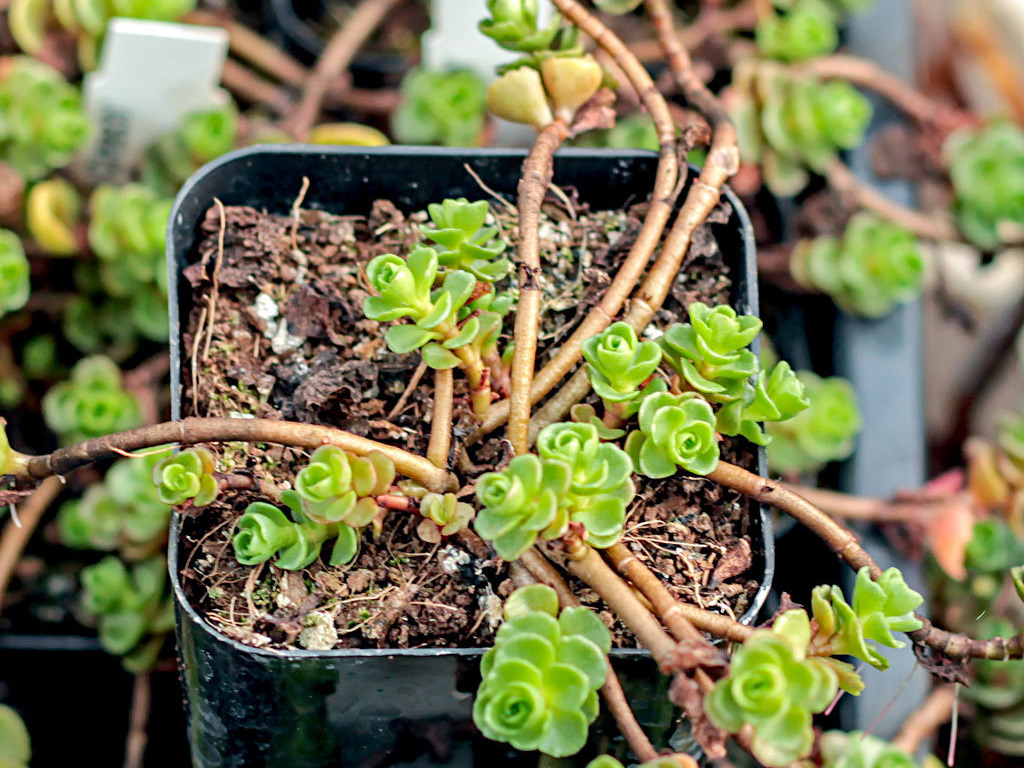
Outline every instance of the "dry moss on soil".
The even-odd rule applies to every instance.
[[[382,252],[407,253],[418,241],[423,212],[406,216],[387,201],[377,201],[368,217],[341,216],[303,209],[297,219],[242,207],[212,208],[205,218],[198,262],[184,270],[194,298],[183,341],[183,413],[199,415],[274,418],[329,424],[423,454],[432,407],[430,371],[413,387],[420,356],[392,354],[386,347],[378,323],[364,319],[365,263]],[[507,565],[493,557],[475,555],[454,539],[434,546],[416,538],[414,516],[389,513],[379,539],[364,533],[360,553],[350,565],[335,569],[318,561],[301,573],[287,573],[268,564],[251,568],[236,564],[230,542],[236,521],[255,493],[233,490],[207,509],[187,511],[182,528],[181,557],[186,594],[203,615],[222,632],[251,645],[274,647],[465,647],[489,645],[500,617],[502,600],[514,587]],[[640,477],[637,497],[626,523],[626,542],[682,600],[738,618],[758,587],[759,552],[751,552],[747,537],[752,523],[748,503],[730,491],[692,477],[649,482]],[[571,190],[546,204],[540,230],[545,276],[540,364],[548,358],[599,298],[636,236],[645,208],[592,212],[572,201]],[[676,320],[691,301],[729,302],[731,282],[710,228],[705,224],[697,233],[687,269],[677,279],[655,325],[662,327]],[[222,471],[251,472],[284,488],[308,457],[305,452],[273,445],[228,445],[218,448]],[[465,482],[507,460],[503,442],[495,436],[469,452],[475,468],[463,475]],[[473,428],[464,381],[456,374],[456,443]],[[515,214],[496,202],[491,210],[514,256],[516,232]],[[616,644],[633,645],[628,632],[616,626]],[[596,596],[583,589],[582,600],[598,607]],[[728,212],[720,207],[711,219],[724,222]],[[724,454],[738,458],[734,445],[724,445]],[[225,248],[217,248],[222,226]]]

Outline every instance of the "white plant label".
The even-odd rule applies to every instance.
[[[224,29],[171,23],[114,18],[108,26],[98,69],[85,77],[84,88],[85,107],[95,126],[94,138],[80,156],[77,167],[90,182],[124,182],[148,145],[157,139],[177,129],[189,113],[216,108],[226,103],[229,95],[218,86],[227,51],[228,35]]]

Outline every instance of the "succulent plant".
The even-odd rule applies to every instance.
[[[595,95],[604,81],[604,71],[591,55],[587,54],[570,56],[560,55],[544,57],[537,63],[529,63],[506,72],[489,86],[487,92],[487,103],[492,112],[503,119],[528,124],[539,130],[557,117],[570,124],[577,110]]]
[[[414,324],[393,325],[386,331],[385,340],[392,351],[402,354],[421,349],[424,361],[431,367],[437,369],[452,368],[464,363],[456,353],[461,348],[469,348],[473,352],[469,356],[478,360],[483,346],[493,342],[502,320],[495,313],[483,312],[459,321],[460,312],[469,300],[477,284],[477,279],[469,272],[458,270],[446,272],[440,289],[432,289],[439,270],[438,252],[432,248],[418,247],[404,260],[393,254],[384,254],[373,259],[366,268],[371,287],[380,295],[368,297],[364,302],[364,314],[370,319],[385,322],[405,317],[412,319]]]
[[[137,400],[123,388],[121,371],[110,359],[102,356],[91,356],[81,360],[72,368],[69,380],[56,384],[43,396],[42,409],[47,426],[59,435],[64,443],[72,443],[136,427],[142,422]]]
[[[238,522],[233,544],[237,561],[243,565],[256,565],[276,557],[274,565],[285,570],[300,570],[310,565],[319,555],[323,544],[329,539],[335,538],[330,559],[330,565],[342,565],[351,561],[358,552],[358,531],[344,523],[321,524],[307,516],[303,510],[303,500],[296,491],[284,491],[280,500],[290,509],[290,518],[274,505],[263,502],[250,503]]]
[[[879,317],[891,311],[895,305],[906,302],[919,294],[924,274],[924,254],[915,236],[909,231],[870,212],[860,211],[850,219],[841,239],[829,236],[800,241],[793,251],[789,267],[795,279],[804,286],[827,293],[844,311],[869,317]]]
[[[201,166],[233,149],[236,143],[238,134],[238,113],[234,103],[229,100],[222,106],[212,109],[193,113],[187,116],[178,130],[159,139],[146,150],[143,160],[142,177],[145,184],[161,196],[173,197],[184,182]]]
[[[445,537],[453,535],[468,528],[475,515],[475,511],[472,505],[464,502],[459,502],[455,494],[449,493],[442,494],[426,493],[420,501],[420,511],[424,518],[417,526],[417,534],[423,540],[429,543],[438,543]]]
[[[912,613],[923,601],[922,596],[907,586],[898,568],[889,568],[876,580],[872,580],[866,567],[859,569],[854,589],[852,604],[847,603],[840,587],[824,585],[814,588],[812,595],[812,610],[817,626],[814,644],[828,654],[854,656],[880,669],[886,669],[890,663],[868,640],[893,648],[902,648],[906,644],[892,636],[894,631],[910,632],[921,628],[922,624]]]
[[[749,378],[757,373],[759,368],[757,357],[747,348],[761,331],[762,323],[756,316],[738,315],[733,308],[726,305],[710,307],[700,302],[695,302],[688,307],[690,323],[671,325],[657,341],[662,348],[665,361],[696,391],[703,394],[709,401],[723,403],[742,398]]]
[[[391,115],[391,130],[396,140],[404,144],[436,144],[452,147],[478,146],[486,121],[486,84],[471,70],[433,71],[418,66],[408,72],[401,84],[401,102]]]
[[[568,465],[560,461],[543,461],[532,453],[514,457],[505,469],[484,474],[477,483],[476,496],[483,508],[478,512],[473,526],[477,533],[492,544],[500,557],[512,561],[532,546],[538,537],[549,540],[562,536],[568,524],[568,511],[561,504],[572,482],[571,471]]]
[[[636,768],[680,768],[680,763],[674,756],[667,756],[658,758],[639,764]],[[588,762],[586,768],[625,768],[619,760],[609,755],[602,755]]]
[[[306,467],[299,471],[295,479],[296,492],[301,501],[303,515],[320,524],[342,523],[351,528],[365,528],[376,516],[379,509],[373,497],[388,492],[395,477],[394,463],[380,451],[373,451],[365,457],[354,456],[335,446],[322,446],[315,451]]]
[[[852,453],[862,423],[855,393],[851,384],[841,377],[822,378],[809,371],[801,371],[796,374],[804,388],[804,393],[811,406],[786,421],[769,423],[765,429],[772,439],[767,449],[768,461],[772,470],[781,474],[815,472],[829,462],[844,459]]]
[[[969,571],[995,574],[1000,576],[1010,568],[1024,562],[1024,547],[1015,537],[1006,522],[998,518],[985,518],[975,522],[970,540],[965,551],[965,565]]]
[[[53,169],[65,166],[90,135],[90,125],[84,113],[79,91],[67,82],[58,71],[41,62],[26,56],[16,56],[5,60],[0,68],[0,150],[0,160],[9,164],[28,181],[40,179]]]
[[[559,423],[543,428],[536,439],[539,457],[531,454],[515,457],[504,470],[486,473],[478,481],[476,495],[483,507],[477,515],[474,526],[480,536],[491,543],[502,558],[513,561],[533,545],[538,537],[548,540],[563,536],[570,522],[581,524],[587,543],[600,548],[609,547],[621,538],[626,508],[636,491],[631,480],[632,464],[628,455],[618,447],[601,441],[596,426],[582,423]]]
[[[76,254],[79,249],[78,237],[75,231],[82,208],[81,197],[72,185],[64,179],[56,177],[35,184],[29,192],[26,203],[26,227],[30,236],[50,254],[61,256]]]
[[[615,322],[601,333],[585,340],[582,345],[582,354],[587,363],[587,370],[592,388],[602,399],[607,409],[612,404],[621,404],[622,416],[628,415],[639,407],[641,389],[657,370],[662,358],[662,350],[656,342],[638,340],[635,330],[627,322]]]
[[[214,501],[218,493],[218,485],[213,475],[215,467],[214,457],[207,449],[200,447],[193,447],[161,460],[152,470],[152,481],[156,488],[158,498],[162,503],[173,506],[179,506],[190,500],[194,508],[207,506]]]
[[[28,731],[22,719],[13,708],[5,704],[0,704],[0,765],[4,768],[28,768],[31,757],[31,745]]]
[[[639,473],[651,478],[662,478],[674,475],[679,466],[697,475],[707,475],[717,467],[719,456],[715,414],[708,402],[697,393],[689,392],[677,395],[666,392],[658,392],[644,399],[639,410],[639,430],[631,432],[627,438],[626,449]]]
[[[850,732],[836,731],[828,731],[821,736],[820,745],[824,768],[918,768],[915,760],[903,750],[879,738],[857,731]]]
[[[1003,224],[1014,224],[1019,228],[1024,220],[1024,129],[1008,120],[992,121],[981,128],[964,128],[951,135],[944,148],[951,179],[956,196],[954,211],[959,229],[973,242],[981,248],[996,248],[1005,238],[999,230]]]
[[[18,236],[10,230],[0,229],[0,315],[20,309],[25,305],[30,294],[30,270],[28,261]]]
[[[125,657],[124,662],[129,669],[145,668],[151,665],[164,635],[174,628],[173,602],[167,591],[167,564],[163,556],[157,555],[137,563],[129,570],[117,556],[108,556],[94,565],[88,566],[81,571],[82,604],[85,611],[97,619],[100,643],[108,653]],[[156,642],[142,643],[147,634],[153,636]]]
[[[653,151],[659,151],[659,142],[656,128],[650,116],[645,113],[633,113],[616,119],[614,126],[608,129],[588,132],[574,142],[577,146],[590,146],[617,149],[641,149]]]
[[[163,452],[141,454],[116,462],[107,473],[102,484],[92,484],[80,499],[64,502],[58,513],[57,522],[62,544],[73,548],[106,551],[119,550],[126,559],[137,559],[151,554],[164,540],[172,508],[160,500],[152,481],[153,467],[170,454],[170,449]]]
[[[129,184],[121,186],[101,185],[90,195],[90,222],[88,232],[89,244],[101,261],[114,268],[122,283],[107,287],[116,295],[124,295],[138,284],[165,283],[165,233],[173,199],[159,197],[150,189],[140,184]],[[125,277],[132,279],[128,286],[123,283]]]
[[[611,646],[610,632],[593,611],[582,607],[570,607],[558,612],[558,600],[553,589],[544,585],[531,585],[517,590],[506,600],[504,618],[493,648],[485,653],[481,662],[482,679],[473,708],[473,720],[484,736],[525,751],[538,750],[553,757],[568,757],[579,751],[586,742],[588,728],[599,712],[597,691],[603,684],[608,672],[607,654]]]
[[[422,234],[438,245],[437,254],[439,264],[449,269],[459,269],[469,272],[478,280],[490,283],[496,282],[508,274],[511,264],[507,258],[501,257],[507,246],[503,240],[494,240],[498,230],[494,227],[483,227],[490,208],[485,200],[470,203],[466,198],[444,200],[441,204],[429,204],[428,212],[435,228],[423,227]]]
[[[506,49],[523,53],[534,53],[550,49],[556,46],[561,24],[560,16],[555,15],[546,27],[539,27],[539,0],[487,0],[487,6],[490,16],[479,23],[480,31]]]
[[[822,173],[836,157],[838,150],[851,148],[860,143],[872,115],[871,103],[848,82],[840,80],[820,81],[811,77],[795,77],[768,66],[755,67],[752,71],[739,66],[734,77],[737,97],[732,112],[737,129],[742,160],[760,165],[767,184],[776,195],[793,196],[805,187],[809,178],[806,168]]]
[[[770,375],[765,370],[761,370],[753,387],[745,387],[745,398],[727,403],[718,410],[716,416],[717,430],[726,435],[741,435],[758,445],[769,445],[773,438],[762,431],[759,422],[784,422],[807,409],[810,404],[803,383],[786,362],[782,361],[775,365]]]
[[[785,2],[775,2],[772,12],[760,16],[755,31],[755,39],[762,54],[768,57],[793,62],[802,61],[834,51],[838,45],[839,37],[837,26],[838,14],[826,0],[789,0]]]
[[[777,619],[771,629],[756,630],[736,651],[731,658],[728,676],[718,681],[705,698],[705,710],[714,724],[730,733],[737,733],[745,724],[752,726],[751,752],[757,760],[767,766],[782,768],[806,756],[813,746],[812,714],[822,712],[831,702],[838,690],[838,678],[831,664],[823,659],[806,656],[811,630],[807,614],[802,610],[790,610]]]

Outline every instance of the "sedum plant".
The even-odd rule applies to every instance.
[[[903,228],[867,211],[860,211],[850,219],[841,238],[826,236],[800,241],[794,249],[790,264],[791,273],[801,285],[827,293],[844,311],[869,317],[879,317],[919,294],[924,276],[924,254],[915,236]]]
[[[821,736],[820,747],[823,760],[823,768],[918,768],[915,760],[903,750],[874,736],[860,732],[828,731]]]
[[[424,518],[417,526],[417,535],[423,540],[429,543],[438,543],[445,537],[454,535],[468,528],[475,515],[475,511],[472,505],[464,502],[459,502],[454,493],[439,494],[435,493],[426,493],[420,501],[420,511]]]
[[[822,173],[837,157],[837,152],[860,144],[872,115],[871,103],[849,83],[842,80],[823,82],[811,77],[794,77],[770,66],[747,68],[741,65],[736,68],[734,83],[737,91],[732,113],[737,128],[741,159],[760,165],[766,183],[776,195],[793,196],[805,187],[809,179],[807,169]]]
[[[847,602],[839,587],[823,585],[815,588],[812,594],[812,609],[817,628],[812,643],[817,652],[830,655],[852,655],[880,669],[888,668],[888,661],[870,641],[894,648],[902,648],[906,644],[894,638],[893,631],[910,632],[922,628],[922,622],[912,613],[923,601],[922,596],[907,586],[900,571],[895,568],[888,569],[876,580],[872,580],[866,566],[858,571],[851,604]]]
[[[250,503],[238,522],[233,544],[237,561],[243,565],[256,565],[275,558],[274,565],[285,570],[300,570],[308,566],[319,556],[322,545],[331,537],[332,528],[340,535],[331,559],[331,565],[343,564],[353,558],[357,547],[357,538],[349,526],[333,526],[317,523],[304,516],[296,493],[281,497],[291,511],[291,519],[274,505],[263,502]]]
[[[627,438],[626,450],[639,472],[650,478],[663,478],[673,476],[679,467],[695,474],[707,475],[718,466],[719,448],[715,430],[716,418],[710,404],[698,394],[691,392],[677,395],[662,391],[645,398],[639,409],[639,430],[631,432]]]
[[[192,113],[185,118],[181,126],[174,132],[162,137],[145,150],[142,166],[142,181],[160,197],[173,197],[184,182],[203,165],[233,149],[237,141],[239,129],[239,116],[234,103],[229,101],[222,106],[209,110]]]
[[[611,546],[620,539],[627,506],[636,491],[631,480],[632,464],[628,455],[617,446],[601,442],[596,427],[590,424],[559,423],[543,428],[536,439],[539,456],[528,454],[515,457],[504,470],[483,474],[477,483],[476,496],[482,507],[474,522],[475,532],[491,543],[502,558],[512,560],[518,558],[540,538],[547,540],[559,538],[567,531],[570,521],[583,527],[585,541],[598,548]]]
[[[782,768],[806,756],[811,750],[814,740],[811,714],[823,712],[837,694],[839,681],[834,667],[826,660],[806,655],[812,631],[807,614],[801,610],[789,610],[777,619],[772,628],[756,631],[736,650],[731,659],[728,676],[718,681],[705,698],[705,709],[712,722],[729,733],[738,733],[746,724],[752,727],[751,751],[755,758],[767,767]]]
[[[489,211],[488,203],[482,200],[470,203],[466,198],[444,200],[441,204],[430,204],[427,209],[434,228],[424,227],[422,234],[437,245],[438,263],[448,269],[463,270],[473,275],[477,280],[489,283],[497,282],[507,275],[511,266],[509,259],[502,256],[507,246],[504,241],[496,240],[497,227],[483,227]]]
[[[999,120],[977,128],[964,128],[951,135],[945,145],[944,150],[955,195],[954,211],[959,229],[977,246],[988,249],[995,248],[1005,240],[1014,239],[1013,235],[1005,236],[1000,227],[1017,227],[1017,240],[1024,221],[1024,129],[1008,120]]]
[[[667,756],[658,758],[639,764],[636,768],[680,768],[680,763],[674,756]],[[621,762],[617,759],[608,755],[602,755],[588,762],[586,768],[625,768]]]
[[[136,427],[141,423],[141,413],[135,397],[124,389],[121,371],[113,361],[103,356],[92,356],[80,360],[72,369],[68,380],[54,385],[44,396],[42,402],[43,414],[48,427],[60,436],[63,443],[72,443]]]
[[[557,595],[546,585],[530,585],[517,590],[507,599],[504,610],[504,622],[498,632],[493,648],[484,654],[481,664],[482,679],[473,708],[473,720],[486,738],[509,744],[522,751],[538,750],[552,757],[568,757],[579,751],[586,741],[589,726],[597,716],[599,708],[597,694],[608,673],[607,655],[611,646],[610,632],[594,612],[582,607],[567,607],[559,613]]]
[[[764,56],[791,62],[802,61],[835,51],[840,38],[837,27],[839,15],[833,5],[825,0],[774,0],[771,12],[760,15],[755,31],[755,38],[758,48]]]
[[[115,556],[107,556],[97,564],[85,567],[81,572],[83,610],[97,620],[100,644],[109,653],[123,657],[123,663],[129,671],[139,671],[149,668],[155,660],[165,635],[174,628],[173,601],[167,591],[167,565],[163,555],[156,555],[133,565],[130,570]]]
[[[28,768],[31,757],[31,745],[28,731],[22,719],[13,708],[5,704],[0,704],[0,768]]]
[[[30,267],[19,237],[10,230],[0,229],[0,317],[7,313],[21,309],[26,303],[30,294]]]
[[[853,452],[856,437],[861,427],[861,417],[855,392],[850,382],[840,377],[822,378],[809,371],[801,371],[796,374],[803,386],[805,394],[810,404],[808,408],[785,421],[767,424],[766,430],[772,439],[767,448],[767,458],[771,469],[782,474],[816,472],[829,462],[847,458]]]
[[[391,131],[397,141],[404,144],[435,144],[452,147],[479,146],[486,119],[486,84],[471,70],[433,71],[419,67],[410,70],[401,83],[401,103],[392,113],[390,121]]]
[[[180,506],[190,500],[193,507],[203,507],[213,503],[218,493],[218,485],[213,475],[215,467],[214,457],[207,449],[200,447],[192,447],[174,455],[165,457],[154,466],[152,472],[152,482],[156,489],[158,499],[164,504],[172,506]]]
[[[300,501],[304,515],[317,523],[326,524],[342,523],[351,528],[364,528],[376,517],[378,510],[374,497],[388,492],[395,477],[394,465],[388,457],[376,450],[363,457],[354,456],[335,446],[322,446],[315,451],[306,467],[299,471],[295,479],[295,491]]]
[[[57,524],[62,544],[73,548],[106,551],[119,550],[124,559],[135,560],[150,555],[163,544],[172,507],[160,500],[152,481],[153,468],[171,454],[169,449],[161,452],[137,454],[133,457],[116,462],[108,471],[102,484],[92,484],[80,499],[65,502],[58,511]]]
[[[619,321],[610,325],[605,331],[584,341],[582,345],[582,354],[585,361],[591,386],[602,400],[606,409],[613,409],[619,416],[629,416],[637,410],[643,393],[652,393],[651,387],[645,387],[657,369],[662,359],[662,350],[656,342],[638,340],[635,330],[627,323]],[[651,382],[656,391],[662,380],[658,379]]]
[[[405,260],[393,254],[384,254],[373,259],[367,266],[367,274],[371,286],[378,295],[369,297],[364,302],[364,315],[381,323],[408,317],[413,323],[389,326],[385,336],[388,347],[399,355],[420,349],[425,363],[435,369],[461,368],[466,374],[472,389],[473,410],[480,415],[490,406],[491,396],[483,359],[493,351],[501,325],[501,318],[496,312],[484,311],[460,318],[460,313],[472,297],[477,286],[477,279],[469,272],[458,270],[445,272],[440,288],[435,289],[434,285],[439,276],[439,256],[435,248],[418,247]]]
[[[0,63],[0,160],[9,164],[28,181],[39,180],[52,170],[67,165],[89,136],[91,128],[83,109],[80,93],[54,68],[26,56],[14,56]]]

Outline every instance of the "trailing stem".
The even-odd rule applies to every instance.
[[[443,469],[447,468],[452,436],[452,421],[454,386],[454,377],[451,369],[435,370],[433,400],[433,412],[431,420],[431,429],[427,451],[427,458],[434,464]]]
[[[49,454],[34,456],[15,453],[3,471],[19,479],[40,480],[55,475],[63,475],[82,466],[99,461],[120,457],[131,451],[174,443],[181,445],[223,442],[264,442],[311,449],[326,445],[335,445],[351,453],[362,456],[372,451],[379,451],[392,460],[398,473],[415,480],[434,491],[454,490],[457,486],[456,478],[424,457],[338,429],[326,426],[265,419],[207,418],[193,417],[174,422],[167,422],[112,434],[59,449]]]
[[[611,56],[633,86],[654,123],[660,147],[659,158],[650,204],[641,229],[629,252],[598,304],[590,310],[574,333],[562,344],[554,357],[535,375],[530,391],[530,402],[535,404],[554,388],[579,360],[582,341],[604,330],[620,311],[626,299],[640,277],[663,234],[673,208],[680,167],[677,151],[676,126],[666,101],[643,66],[619,38],[574,0],[553,0],[560,12],[588,35]],[[509,418],[509,401],[503,400],[493,404],[480,428],[473,436],[474,440],[496,429]]]
[[[345,71],[361,45],[383,20],[398,0],[363,0],[330,40],[305,83],[301,99],[292,115],[286,122],[286,129],[299,140],[305,140],[320,114],[321,107],[330,87],[331,81]]]
[[[675,32],[670,12],[664,0],[646,0],[646,7],[669,62],[672,73],[688,102],[703,114],[712,127],[712,140],[707,158],[698,178],[692,183],[677,218],[663,244],[661,253],[633,297],[623,320],[629,323],[639,335],[661,307],[684,260],[695,231],[717,204],[724,184],[739,168],[739,157],[735,128],[722,104],[707,88],[693,69],[691,60]],[[546,425],[561,420],[571,407],[586,395],[590,387],[586,370],[580,369],[539,411],[530,430],[535,434]]]
[[[808,501],[776,481],[762,477],[724,461],[719,461],[718,466],[706,477],[760,502],[770,505],[792,516],[821,538],[839,558],[856,570],[866,566],[872,578],[878,578],[883,571],[874,560],[861,546],[853,534]],[[1012,638],[995,637],[984,641],[936,628],[925,616],[914,614],[923,624],[921,629],[907,634],[919,646],[925,646],[952,659],[964,660],[974,658],[1001,660],[1024,658],[1024,631]]]
[[[525,454],[529,448],[528,438],[531,403],[531,388],[533,380],[539,325],[541,301],[541,268],[539,252],[539,220],[542,204],[551,180],[554,153],[568,135],[568,124],[558,117],[542,129],[524,163],[518,191],[518,222],[519,230],[518,271],[519,295],[515,318],[513,356],[511,366],[510,382],[508,438],[516,454]]]

